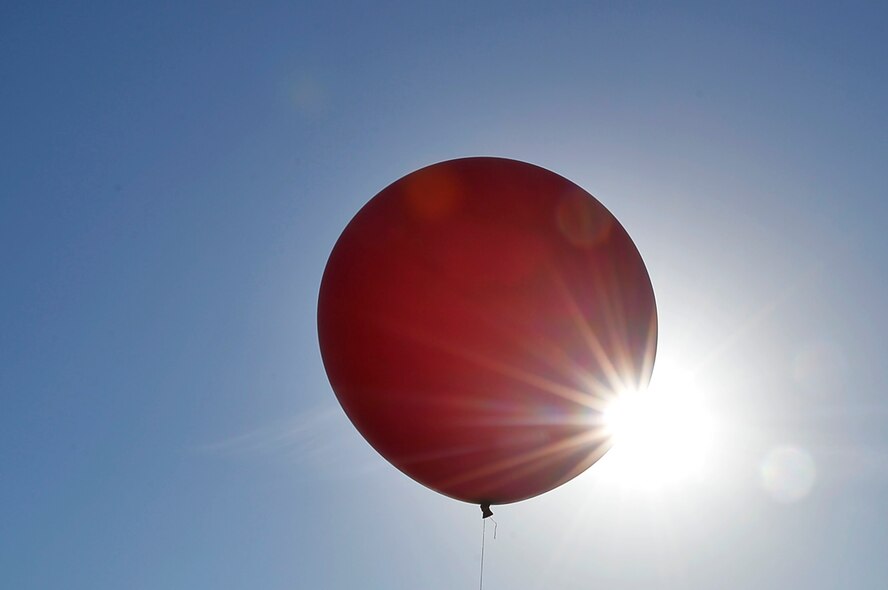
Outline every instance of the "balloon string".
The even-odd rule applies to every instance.
[[[480,571],[479,590],[483,590],[483,580],[484,558],[484,554],[486,526],[486,518],[482,520],[482,532],[481,555]],[[490,519],[494,523],[494,527],[493,538],[496,539],[498,524],[491,516]]]
[[[483,580],[484,558],[485,532],[486,530],[486,519],[482,519],[482,535],[481,552],[480,571],[479,590],[483,590]]]

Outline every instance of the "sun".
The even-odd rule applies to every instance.
[[[613,446],[601,461],[601,475],[629,487],[652,490],[700,480],[704,477],[706,462],[714,443],[715,423],[692,374],[669,367],[659,367],[648,389],[637,391],[622,391],[602,414],[604,426]]]

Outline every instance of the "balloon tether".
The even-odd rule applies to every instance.
[[[484,551],[486,532],[486,519],[489,518],[494,524],[493,538],[496,539],[496,535],[498,524],[495,519],[492,518],[492,512],[490,509],[490,504],[481,504],[482,514],[482,535],[481,552],[480,567],[479,590],[483,590],[483,580],[484,558]]]

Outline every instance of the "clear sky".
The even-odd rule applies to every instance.
[[[530,161],[570,178],[598,197],[629,230],[648,266],[658,298],[661,330],[655,381],[670,370],[693,378],[708,434],[690,442],[699,464],[680,477],[629,476],[610,455],[574,481],[542,497],[497,509],[498,539],[487,538],[484,588],[881,589],[888,587],[888,402],[885,390],[888,283],[886,11],[878,3],[744,2],[663,7],[663,3],[241,3],[5,3],[0,14],[0,587],[18,589],[473,588],[477,582],[481,523],[478,508],[437,496],[390,467],[355,432],[337,404],[320,363],[315,324],[317,292],[327,255],[350,216],[386,184],[423,165],[459,156],[494,155]]]

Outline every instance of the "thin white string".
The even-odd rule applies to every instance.
[[[485,532],[486,532],[486,520],[484,517],[482,520],[482,535],[481,552],[480,569],[479,590],[483,590],[483,580],[484,558]]]

